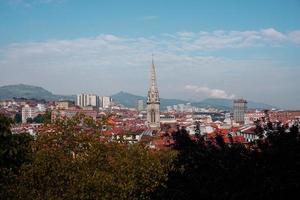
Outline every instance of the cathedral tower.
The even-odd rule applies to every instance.
[[[158,130],[160,127],[160,102],[159,95],[157,87],[156,78],[155,65],[154,67],[153,54],[152,56],[152,60],[151,73],[150,84],[148,92],[147,107],[147,123],[149,128],[153,130]]]

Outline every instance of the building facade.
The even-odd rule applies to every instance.
[[[33,107],[29,105],[24,105],[26,106],[22,107],[22,123],[26,123],[27,121],[27,119],[31,118],[31,119],[35,118],[38,114],[38,111],[36,107]]]
[[[87,117],[91,117],[94,120],[96,120],[97,115],[97,111],[91,110],[85,110],[74,108],[70,108],[72,109],[57,110],[53,110],[51,113],[51,121],[53,122],[58,119],[72,118],[78,114],[83,114]]]
[[[106,109],[110,107],[112,102],[112,98],[108,96],[102,96],[101,98],[101,102],[102,108]]]
[[[144,110],[144,100],[140,99],[142,100],[138,100],[137,103],[137,110],[140,111]]]
[[[74,107],[74,102],[65,100],[66,101],[59,101],[55,102],[55,105],[56,109],[69,109],[70,107]]]
[[[154,63],[152,58],[151,75],[150,82],[150,86],[148,91],[147,106],[147,124],[150,129],[154,130],[158,130],[160,127],[160,103],[159,94],[156,81],[156,75]]]
[[[296,110],[292,111],[273,111],[269,112],[269,118],[271,122],[274,122],[279,121],[284,123],[288,123],[286,122],[293,120],[299,120],[300,122],[300,110]]]
[[[233,105],[233,118],[236,123],[244,124],[245,120],[245,115],[247,108],[247,101],[243,99],[236,99],[238,100],[234,100]]]
[[[98,107],[100,106],[99,101],[99,97],[97,95],[93,94],[78,94],[77,97],[76,105],[77,105],[81,107],[91,106]]]
[[[256,111],[252,112],[249,112],[245,113],[245,118],[244,116],[245,124],[254,124],[254,122],[258,120],[263,120],[261,119],[265,118],[265,113],[261,111]]]

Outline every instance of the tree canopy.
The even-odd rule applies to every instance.
[[[178,128],[174,135],[175,144],[172,148],[163,150],[152,150],[141,144],[130,144],[114,142],[102,134],[102,127],[107,124],[106,119],[98,121],[80,115],[70,119],[57,120],[55,123],[43,124],[34,140],[29,134],[12,134],[10,130],[12,120],[0,115],[0,137],[1,141],[0,150],[0,199],[262,199],[285,198],[291,197],[296,194],[300,188],[300,139],[298,123],[288,127],[278,123],[270,123],[266,126],[262,126],[258,123],[255,132],[262,136],[259,140],[247,145],[231,142],[226,144],[220,134],[213,140],[207,141],[198,133],[196,139],[192,139],[184,128]]]

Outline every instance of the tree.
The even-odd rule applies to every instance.
[[[51,111],[46,111],[46,113],[44,114],[38,114],[35,118],[34,117],[32,121],[36,123],[50,123],[51,121]]]
[[[13,122],[13,120],[4,116],[0,114],[0,181],[0,195],[1,199],[8,199],[12,198],[16,191],[16,187],[17,179],[21,166],[26,163],[30,163],[32,158],[31,149],[31,143],[34,139],[28,134],[12,134],[10,129]]]
[[[179,129],[175,135],[176,143],[174,147],[178,151],[178,155],[174,161],[175,170],[170,172],[167,184],[167,189],[159,191],[158,199],[259,199],[292,198],[292,195],[297,195],[299,189],[300,175],[299,169],[300,165],[300,138],[298,125],[296,124],[289,128],[285,126],[276,126],[272,123],[272,128],[259,126],[256,132],[268,131],[267,138],[259,140],[259,145],[255,144],[251,147],[247,148],[243,145],[238,143],[226,144],[220,137],[216,137],[215,140],[203,142],[198,140],[193,140],[185,134],[185,130]]]
[[[19,112],[15,114],[14,121],[16,123],[21,123],[22,121],[22,117],[21,112],[20,114]]]
[[[108,142],[101,133],[102,127],[105,122],[101,121],[96,122],[82,116],[77,116],[73,119],[59,120],[56,123],[47,125],[49,129],[39,132],[33,147],[34,158],[31,164],[23,165],[19,179],[18,190],[18,198],[22,199],[30,196],[31,199],[149,199],[156,189],[164,186],[175,155],[174,151],[167,151],[161,152],[151,151],[141,144],[133,145],[129,145],[112,142]],[[51,133],[47,132],[50,129],[54,131]]]
[[[26,122],[29,123],[33,123],[35,121],[31,118],[27,118]]]
[[[40,114],[39,114],[31,120],[36,123],[43,123],[44,121],[44,119],[42,115]]]
[[[45,123],[51,123],[51,111],[49,110],[47,110],[43,116],[44,121],[42,122]]]

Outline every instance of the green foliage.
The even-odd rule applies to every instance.
[[[19,170],[22,165],[26,163],[30,163],[32,158],[31,150],[30,145],[33,139],[29,134],[22,134],[16,135],[12,134],[10,129],[13,122],[13,120],[2,115],[0,115],[0,186],[1,190],[0,191],[0,195],[1,199],[7,199],[11,198],[15,193],[15,183],[19,174]]]
[[[27,119],[28,124],[29,123],[34,123],[32,122],[39,123],[51,123],[51,111],[46,111],[46,113],[44,114],[39,114],[35,117],[32,120],[31,118]]]
[[[31,118],[27,118],[26,122],[29,123],[33,123],[35,121]]]
[[[43,123],[51,123],[51,111],[47,110],[45,114],[43,116]]]
[[[29,196],[33,199],[149,199],[150,194],[158,187],[162,186],[162,183],[166,181],[167,175],[167,169],[162,163],[158,154],[145,150],[144,147],[137,145],[130,146],[129,148],[118,144],[103,144],[99,143],[84,154],[75,158],[65,156],[65,152],[59,150],[51,151],[40,151],[30,167],[24,167],[22,177],[20,183],[20,194],[19,198],[23,198]]]
[[[34,141],[28,134],[13,135],[10,130],[12,120],[0,115],[0,157],[0,199],[114,199],[266,199],[287,198],[296,193],[300,188],[300,141],[299,129],[298,124],[288,129],[279,125],[268,124],[267,128],[261,127],[256,129],[257,134],[261,134],[266,131],[268,137],[257,141],[248,147],[238,143],[226,144],[221,136],[216,137],[215,141],[207,142],[199,134],[196,140],[192,140],[185,129],[178,130],[174,136],[175,141],[174,150],[151,150],[140,144],[129,145],[124,143],[112,142],[101,133],[102,127],[107,124],[105,119],[98,121],[79,115],[71,119],[58,120],[54,123],[43,125]]]
[[[57,95],[53,94],[50,92],[41,87],[34,86],[22,84],[17,84],[19,85],[13,85],[1,86],[0,89],[0,99],[5,99],[22,98],[32,99],[59,100],[64,99],[69,100],[75,100],[75,96],[71,96]]]
[[[162,187],[167,180],[168,173],[171,168],[173,159],[175,155],[174,151],[154,152],[139,144],[135,145],[126,145],[113,142],[106,142],[101,134],[101,127],[104,122],[95,122],[88,118],[78,116],[73,119],[57,121],[55,124],[49,125],[47,130],[52,129],[52,134],[46,131],[40,132],[33,146],[34,159],[32,163],[23,165],[17,184],[17,198],[22,199],[29,197],[32,199],[149,199],[152,194],[157,188]]]
[[[35,117],[34,117],[32,121],[36,123],[43,123],[44,121],[44,119],[42,115],[40,114],[39,114]]]
[[[199,138],[195,141],[191,140],[184,129],[178,131],[174,137],[176,141],[175,149],[179,152],[174,164],[176,170],[170,172],[166,190],[161,191],[156,197],[158,199],[253,199],[278,199],[288,198],[296,194],[300,188],[300,174],[299,170],[300,166],[300,142],[299,128],[298,125],[288,129],[277,126],[276,130],[268,130],[268,138],[260,140],[248,147],[238,143],[225,144],[219,135],[214,143],[204,142],[203,138]]]
[[[10,129],[13,122],[13,120],[2,115],[0,115],[0,167],[2,168],[15,169],[19,167],[24,163],[29,160],[30,160],[30,156],[29,156],[31,149],[30,151],[29,145],[33,138],[30,135],[26,134],[12,134]]]
[[[14,117],[14,122],[17,123],[21,123],[22,121],[22,117],[21,113],[16,113]]]

